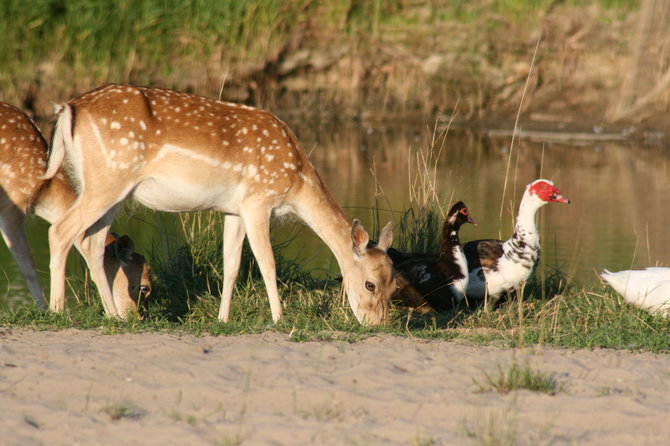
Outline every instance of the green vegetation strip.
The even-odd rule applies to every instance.
[[[522,293],[523,299],[512,299],[492,309],[480,306],[459,308],[445,314],[421,316],[394,310],[389,327],[373,328],[359,326],[341,293],[338,279],[317,279],[304,267],[281,256],[283,246],[275,246],[280,290],[283,299],[284,317],[278,324],[273,325],[263,283],[249,249],[245,246],[241,271],[233,298],[230,323],[217,321],[222,273],[222,256],[221,215],[206,213],[183,216],[184,244],[171,252],[151,256],[154,285],[152,300],[143,320],[135,315],[125,322],[105,318],[99,299],[91,284],[71,283],[77,295],[68,302],[66,311],[61,314],[41,313],[31,304],[12,310],[0,309],[0,327],[19,326],[43,330],[54,330],[70,328],[93,329],[109,334],[153,331],[221,335],[247,334],[274,331],[287,334],[295,341],[324,340],[356,341],[372,335],[387,334],[433,339],[458,339],[507,347],[534,345],[581,348],[607,348],[670,352],[670,325],[666,319],[648,314],[627,304],[616,294],[599,286],[594,289],[566,286],[562,275],[557,273],[540,282],[537,273]],[[398,238],[423,246],[436,246],[436,241],[419,240],[410,234],[424,223],[431,227],[437,222],[434,212],[407,213],[413,220],[403,219],[405,235]],[[438,231],[431,230],[423,233],[436,238]],[[416,245],[397,245],[411,251]]]

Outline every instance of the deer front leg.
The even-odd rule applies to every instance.
[[[103,263],[104,251],[104,243],[108,226],[114,214],[114,203],[108,205],[104,202],[98,203],[94,200],[86,199],[88,191],[84,189],[79,201],[64,214],[61,219],[54,223],[49,229],[51,287],[50,292],[50,310],[58,312],[63,311],[65,304],[65,279],[67,254],[75,241],[82,239],[82,250],[91,271],[92,277],[100,293],[106,313],[112,316],[118,315],[109,285],[105,276]],[[87,236],[86,231],[90,228]]]
[[[269,223],[270,211],[262,206],[247,205],[240,213],[244,222],[250,246],[258,263],[266,288],[271,309],[273,322],[277,322],[282,317],[282,309],[276,281],[276,267],[270,239]]]
[[[223,268],[224,272],[223,287],[219,312],[218,319],[223,322],[228,322],[233,289],[239,272],[244,238],[246,233],[243,221],[241,217],[232,215],[226,215],[224,219],[223,240]]]

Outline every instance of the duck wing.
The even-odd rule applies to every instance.
[[[503,241],[494,239],[484,239],[467,242],[463,246],[463,251],[466,257],[469,271],[479,268],[484,268],[493,270],[497,270],[498,261],[503,255]]]

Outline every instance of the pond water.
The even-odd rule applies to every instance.
[[[536,178],[549,178],[573,204],[548,204],[537,214],[542,240],[542,270],[547,273],[560,269],[571,282],[590,286],[597,283],[597,273],[604,268],[615,270],[652,265],[670,265],[670,232],[667,228],[670,198],[670,152],[661,146],[645,146],[635,142],[594,142],[571,144],[515,140],[511,146],[509,136],[493,137],[471,131],[451,129],[442,138],[433,124],[387,123],[367,123],[363,125],[333,125],[307,124],[287,119],[348,217],[360,219],[370,229],[375,219],[373,208],[379,208],[381,222],[398,219],[400,212],[412,205],[410,184],[427,171],[420,162],[439,154],[435,164],[429,167],[441,205],[446,209],[455,201],[464,200],[479,225],[465,225],[461,231],[461,241],[482,238],[509,238],[524,186]],[[143,253],[155,253],[159,230],[166,220],[175,222],[177,217],[163,214],[159,217],[141,208],[118,216],[113,228],[117,232],[130,234],[136,242],[136,249]],[[337,271],[335,262],[327,247],[306,228],[299,230],[286,255],[297,257],[304,267],[316,272]],[[31,299],[8,250],[3,243],[0,249],[0,304],[13,306]],[[28,229],[42,284],[48,286],[48,247],[45,223],[32,217]],[[295,221],[281,223],[278,238],[295,235]],[[83,271],[83,262],[75,260],[71,271]]]

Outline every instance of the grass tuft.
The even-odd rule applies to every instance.
[[[493,376],[486,372],[483,384],[473,378],[473,381],[478,388],[478,392],[485,392],[494,391],[501,394],[507,394],[514,391],[523,389],[553,395],[563,391],[563,386],[559,384],[553,376],[534,370],[527,363],[521,366],[518,362],[513,362],[506,372],[501,366],[498,366],[496,374]]]

